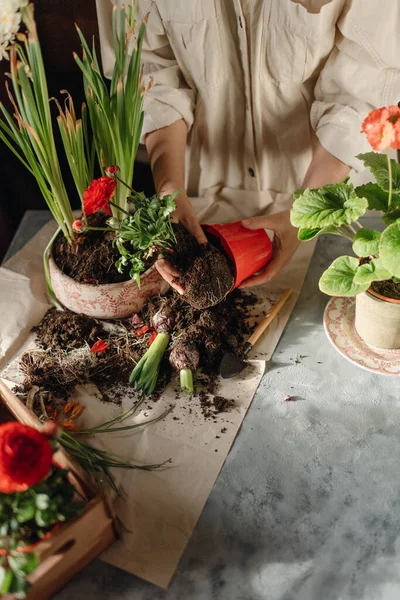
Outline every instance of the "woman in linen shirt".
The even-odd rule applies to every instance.
[[[150,158],[156,189],[164,194],[180,188],[184,190],[177,199],[176,217],[201,243],[206,240],[198,222],[224,222],[242,219],[244,227],[269,229],[274,232],[274,257],[263,273],[252,277],[241,285],[245,287],[268,282],[288,263],[298,247],[297,232],[291,225],[289,215],[293,190],[300,187],[314,187],[342,181],[352,169],[361,170],[362,165],[354,156],[369,149],[359,129],[363,119],[372,108],[397,103],[400,97],[400,2],[387,0],[383,9],[381,0],[139,0],[138,17],[149,15],[142,55],[146,74],[153,76],[155,83],[145,99],[143,138]],[[111,0],[96,0],[101,38],[103,67],[106,75],[111,76],[113,62],[111,27]],[[165,279],[172,283],[177,274],[168,263],[162,262],[157,265]]]

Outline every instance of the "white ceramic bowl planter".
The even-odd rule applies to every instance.
[[[356,295],[355,327],[357,332],[366,343],[377,348],[392,349],[400,349],[400,300],[388,299],[371,291],[367,291]]]
[[[84,314],[90,317],[102,319],[114,319],[127,317],[139,311],[147,299],[166,292],[169,286],[161,277],[155,267],[148,269],[141,277],[141,285],[139,289],[134,279],[122,282],[109,284],[87,284],[79,283],[65,274],[59,269],[51,255],[49,259],[49,271],[51,283],[55,294],[60,303],[66,308],[74,312]]]

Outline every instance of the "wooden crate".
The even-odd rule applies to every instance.
[[[101,495],[96,487],[90,480],[84,470],[78,465],[61,449],[54,456],[56,461],[61,467],[70,470],[70,479],[79,494],[87,500],[83,513],[79,516],[62,525],[49,539],[41,543],[37,548],[41,561],[39,567],[28,577],[32,585],[27,596],[28,600],[48,600],[74,575],[82,569],[92,560],[112,544],[116,539],[114,527],[114,513],[111,504],[108,499]],[[27,425],[37,427],[39,423],[37,419],[26,407],[9,389],[0,379],[0,404],[7,408],[14,418]],[[7,594],[3,600],[11,600],[14,596]]]

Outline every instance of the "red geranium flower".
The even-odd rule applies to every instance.
[[[83,198],[84,211],[87,215],[95,213],[102,210],[107,214],[111,216],[112,214],[109,202],[113,196],[117,182],[112,178],[103,176],[93,181],[85,191]]]
[[[397,105],[393,105],[388,107],[389,115],[390,113],[389,120],[392,124],[394,129],[394,140],[391,144],[391,148],[396,150],[400,150],[400,107],[396,106]]]
[[[90,353],[101,353],[106,351],[108,347],[108,344],[103,340],[98,340],[98,341],[94,343],[90,350]]]
[[[395,132],[393,124],[390,122],[389,118],[391,115],[389,109],[385,107],[371,111],[363,122],[361,131],[365,133],[372,148],[376,151],[387,149],[395,141]]]
[[[50,471],[52,462],[53,450],[46,436],[35,429],[16,422],[11,422],[0,425],[0,492],[7,494],[26,491],[32,486],[43,480]]]
[[[74,232],[79,233],[80,233],[83,227],[85,227],[85,223],[81,220],[77,219],[75,219],[72,224],[72,228]]]
[[[386,149],[390,147],[396,150],[400,149],[400,108],[394,104],[388,107],[384,107],[371,111],[363,122],[361,131],[366,133],[369,142],[373,149],[377,151]]]

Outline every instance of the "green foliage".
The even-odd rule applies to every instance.
[[[136,30],[136,10],[137,2],[133,2],[131,6],[114,8],[112,15],[112,35],[115,60],[111,82],[110,84],[104,76],[97,57],[94,42],[91,49],[81,31],[77,28],[83,52],[81,60],[76,54],[75,59],[82,72],[88,110],[98,161],[102,169],[110,165],[119,165],[121,179],[131,185],[133,177],[135,159],[143,126],[143,99],[151,84],[150,82],[144,88],[141,70],[141,52],[146,26],[145,20]],[[114,196],[117,208],[113,209],[114,216],[120,216],[118,208],[127,211],[127,189],[119,183]]]
[[[148,260],[173,248],[176,241],[171,222],[171,214],[176,208],[174,200],[179,191],[165,196],[161,199],[158,194],[148,199],[144,193],[134,193],[128,198],[128,202],[134,206],[135,210],[132,214],[126,213],[125,217],[121,220],[115,217],[108,220],[107,225],[116,232],[115,243],[121,255],[116,264],[117,269],[121,272],[128,266],[130,267],[130,277],[136,280],[138,287],[140,287],[140,276],[144,271]]]
[[[399,285],[400,271],[400,165],[385,155],[372,152],[357,155],[376,177],[376,183],[369,183],[355,188],[345,180],[342,184],[330,184],[317,189],[295,190],[290,222],[299,229],[298,238],[302,241],[309,241],[324,233],[340,235],[352,241],[352,249],[361,260],[348,256],[337,258],[320,278],[320,289],[329,295],[352,296],[368,289],[373,281],[391,280]],[[387,226],[383,233],[362,227],[358,220],[367,209],[381,211],[383,221]],[[353,222],[358,229],[353,228]]]
[[[355,254],[360,257],[367,257],[376,254],[379,250],[379,243],[381,235],[379,232],[365,228],[361,228],[355,235],[353,243],[352,248]]]
[[[369,168],[376,180],[379,187],[384,191],[389,192],[389,179],[388,160],[387,155],[373,152],[367,152],[369,153],[360,154],[356,157],[364,163],[365,167]],[[391,159],[392,179],[392,187],[393,193],[400,193],[400,165],[393,159]]]
[[[368,205],[367,199],[358,197],[351,184],[342,183],[340,184],[330,184],[318,189],[296,190],[294,194],[295,201],[292,208],[291,215],[291,221],[293,225],[300,228],[315,229],[320,229],[333,226],[338,227],[349,224],[357,219],[365,213]]]
[[[153,393],[157,383],[161,362],[170,340],[170,333],[158,333],[157,336],[149,348],[137,364],[130,376],[129,382],[134,385],[135,389],[142,391],[146,395],[150,395]]]
[[[75,489],[67,480],[68,471],[53,467],[51,473],[48,478],[24,492],[20,492],[12,494],[0,494],[0,547],[8,551],[8,555],[0,558],[0,595],[13,592],[17,598],[24,598],[29,585],[26,579],[27,575],[35,570],[39,563],[39,556],[34,552],[24,554],[17,551],[19,548],[37,543],[58,523],[69,520],[81,512],[83,506],[73,500]]]
[[[25,598],[30,585],[26,578],[31,573],[36,569],[40,562],[38,555],[34,552],[24,554],[20,554],[14,551],[9,556],[0,558],[0,597],[6,594],[13,594],[15,598],[20,599]]]
[[[380,247],[380,256],[383,267],[389,271],[395,278],[400,278],[400,219],[387,227],[385,231],[382,233]]]
[[[354,279],[354,283],[362,285],[368,283],[369,286],[373,281],[383,281],[387,280],[391,278],[391,273],[384,268],[381,263],[380,259],[377,258],[370,261],[359,266],[355,274]]]
[[[323,274],[320,280],[319,285],[321,291],[329,295],[338,296],[352,296],[368,289],[370,283],[359,284],[355,282],[355,277],[358,267],[358,260],[353,257],[344,256],[336,259],[328,269]]]
[[[300,228],[298,234],[298,239],[301,241],[310,241],[314,239],[320,235],[325,233],[329,233],[333,234],[340,235],[337,227],[331,226],[332,227],[316,228],[312,229],[308,228]]]
[[[375,210],[385,212],[385,213],[398,207],[400,207],[400,195],[393,194],[391,200],[391,206],[389,210],[389,193],[381,188],[375,183],[367,183],[367,184],[359,186],[355,189],[355,193],[360,197],[365,197],[368,201],[368,210]]]

